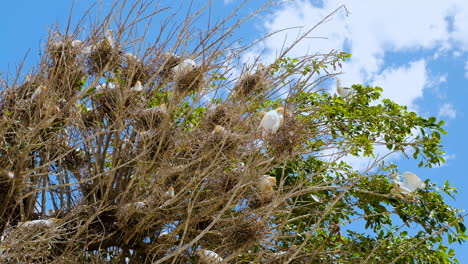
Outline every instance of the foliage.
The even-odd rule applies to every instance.
[[[423,117],[381,96],[382,88],[354,85],[352,97],[343,98],[319,87],[326,81],[331,81],[351,55],[341,51],[291,58],[285,52],[269,65],[238,65],[236,58],[248,49],[230,46],[227,32],[232,32],[241,25],[233,20],[238,10],[214,26],[198,31],[192,20],[203,19],[204,6],[180,25],[172,25],[170,20],[160,27],[160,38],[145,46],[145,37],[165,8],[148,11],[151,1],[136,1],[125,9],[116,2],[108,16],[95,22],[83,42],[76,41],[81,25],[74,31],[51,34],[40,65],[23,80],[18,76],[1,88],[0,160],[2,169],[0,176],[0,230],[3,234],[0,257],[3,263],[201,263],[204,250],[212,250],[229,263],[458,263],[449,245],[455,242],[462,243],[467,238],[461,212],[445,203],[444,195],[455,197],[456,190],[447,183],[439,187],[427,180],[426,187],[405,197],[396,195],[392,180],[399,168],[384,158],[398,152],[421,166],[431,167],[443,163],[441,140],[443,121]],[[268,111],[279,107],[285,108],[283,122],[277,133],[264,136],[258,128],[261,119],[260,110]],[[369,159],[369,166],[363,170],[357,170],[345,162],[351,156]],[[261,189],[262,175],[274,177],[277,183],[273,192]],[[173,69],[187,59],[194,59],[198,64],[181,73]],[[26,221],[56,218],[52,225],[32,225]],[[109,25],[116,26],[113,39],[109,39]],[[389,151],[383,156],[379,156],[378,146],[383,146]],[[243,67],[242,74],[233,78],[234,69]],[[138,37],[134,33],[143,27],[148,31]],[[201,32],[198,38],[188,38],[195,32]],[[263,10],[250,13],[246,20]],[[136,89],[139,82],[143,90]]]

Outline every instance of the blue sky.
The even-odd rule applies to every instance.
[[[282,32],[263,42],[241,58],[244,62],[263,52],[266,62],[273,60],[284,42],[289,43],[300,33],[304,32],[341,5],[345,4],[349,14],[342,10],[312,32],[306,40],[291,51],[291,57],[318,52],[327,52],[332,49],[345,50],[353,54],[352,60],[344,66],[342,78],[345,86],[357,83],[381,86],[384,90],[384,96],[408,107],[424,116],[435,116],[446,121],[445,129],[449,132],[443,139],[447,163],[440,167],[431,169],[417,168],[417,162],[400,156],[391,157],[392,161],[400,165],[402,171],[413,171],[421,177],[442,185],[446,179],[459,190],[457,200],[448,199],[448,203],[459,208],[466,208],[468,197],[467,174],[464,165],[468,162],[467,143],[464,136],[468,127],[468,105],[465,101],[468,95],[468,1],[458,0],[439,1],[435,0],[393,1],[346,1],[330,0],[326,2],[300,0],[289,2],[269,10],[242,27],[233,37],[249,41],[273,31],[290,27],[302,27]],[[0,26],[2,41],[0,45],[0,70],[3,74],[15,72],[25,54],[30,52],[24,68],[28,69],[38,61],[40,49],[44,46],[49,28],[54,24],[65,27],[71,6],[71,1],[56,0],[34,1],[21,0],[2,3]],[[216,0],[212,9],[213,18],[221,18],[239,4],[242,0]],[[74,12],[77,18],[88,8],[92,1],[75,1]],[[456,246],[458,259],[463,263],[468,261],[468,245]],[[251,1],[242,12],[247,14],[256,8],[261,1]],[[348,161],[358,169],[365,163],[361,160],[352,159]],[[102,1],[97,11],[108,8],[112,1]]]

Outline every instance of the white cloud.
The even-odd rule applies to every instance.
[[[438,114],[439,117],[446,117],[450,119],[452,119],[456,118],[457,113],[456,110],[452,104],[446,103],[441,106],[441,107]]]
[[[315,29],[300,43],[290,51],[289,56],[295,57],[318,52],[327,52],[333,49],[340,50],[348,48],[353,55],[353,59],[342,68],[345,73],[342,77],[344,85],[349,85],[355,83],[371,83],[382,76],[381,72],[388,74],[392,69],[386,69],[386,53],[413,52],[436,49],[437,53],[446,52],[465,38],[468,44],[468,31],[464,34],[465,26],[463,14],[468,13],[468,2],[464,3],[455,0],[437,1],[416,0],[412,1],[397,0],[384,2],[368,0],[356,1],[347,0],[343,2],[350,12],[348,16],[343,8],[324,23]],[[290,1],[274,12],[263,21],[263,26],[266,32],[273,32],[283,30],[264,41],[261,48],[249,54],[250,59],[261,52],[265,52],[266,57],[265,61],[270,62],[299,37],[313,27],[321,20],[342,4],[343,0],[336,0],[324,1],[323,7],[317,7],[307,0]],[[413,86],[405,85],[410,91],[404,101],[410,105],[422,95],[421,88],[424,84],[419,83]],[[418,68],[405,75],[409,80],[413,78],[407,74],[413,73],[421,80],[422,68]],[[404,66],[400,65],[391,66],[395,68]],[[393,71],[397,74],[402,74],[401,71]],[[446,18],[453,15],[452,20]]]
[[[374,79],[373,85],[382,87],[384,88],[383,97],[390,99],[400,104],[407,105],[411,110],[415,110],[414,100],[423,96],[423,90],[427,81],[426,64],[424,60],[420,60],[397,68],[387,68],[379,75]]]
[[[447,74],[430,71],[427,63],[443,59],[446,54],[461,56],[468,46],[468,1],[452,0],[441,1],[431,0],[404,0],[384,1],[362,0],[358,1],[346,0],[335,0],[323,1],[323,7],[317,7],[307,0],[288,1],[262,21],[265,33],[279,32],[263,42],[248,54],[249,59],[256,58],[261,52],[266,63],[271,62],[286,48],[343,3],[351,14],[346,14],[345,10],[341,10],[313,31],[289,52],[288,56],[296,57],[334,50],[344,50],[353,54],[352,59],[343,65],[343,74],[341,78],[345,87],[356,83],[380,86],[384,89],[383,97],[391,99],[400,104],[406,105],[413,111],[417,110],[417,101],[422,99],[427,88],[436,89],[447,81]],[[457,111],[449,104],[444,104],[439,114],[454,119]],[[363,168],[369,160],[346,158],[356,168]],[[398,62],[388,55],[400,55]],[[385,150],[378,148],[375,153],[385,154]],[[465,66],[466,78],[468,78],[468,60]],[[397,159],[397,155],[391,159]]]

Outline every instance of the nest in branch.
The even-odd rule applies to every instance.
[[[174,144],[174,142],[177,137],[177,130],[172,128],[166,129],[159,128],[146,131],[140,133],[140,139],[138,143],[137,150],[138,153],[144,154],[143,159],[144,160],[152,162],[156,161],[160,161],[163,155],[162,154],[169,150]]]
[[[52,260],[54,249],[53,245],[64,237],[60,234],[61,230],[55,225],[51,226],[39,225],[29,227],[23,226],[19,226],[7,234],[9,235],[2,242],[2,246],[8,249],[1,254],[0,255],[0,263],[48,263]]]
[[[81,52],[81,42],[78,46],[74,45],[72,39],[65,39],[51,44],[49,41],[48,50],[51,60],[47,69],[49,82],[51,85],[51,90],[62,98],[68,99],[76,94],[80,87],[80,82],[84,79],[86,74],[84,69],[80,66],[82,63],[79,56]]]
[[[92,50],[88,58],[89,74],[93,75],[97,75],[110,69],[113,69],[119,67],[121,62],[120,52],[115,48],[105,39],[98,44],[96,48]]]
[[[234,121],[239,119],[238,112],[234,111],[232,106],[222,105],[220,105],[216,107],[216,108],[208,110],[208,111],[203,121],[202,126],[206,128],[207,130],[211,131],[216,127],[214,126],[218,125],[222,126],[226,128],[232,127],[231,126]]]
[[[102,115],[100,115],[98,111],[94,110],[92,110],[90,111],[82,112],[81,114],[81,118],[85,127],[88,128],[95,128],[99,126],[102,122]]]
[[[256,243],[262,239],[266,233],[265,229],[266,227],[264,223],[260,221],[253,219],[238,219],[222,231],[226,240],[225,243],[230,250],[236,250],[245,248],[250,246]]]
[[[182,73],[177,74],[176,78],[175,79],[175,90],[181,94],[185,94],[200,91],[202,88],[204,83],[203,74],[202,70],[197,67],[189,71]]]
[[[118,116],[124,115],[127,116],[134,113],[133,112],[137,109],[142,106],[141,97],[134,93],[122,91],[121,87],[116,87],[112,88],[107,86],[97,92],[92,96],[92,100],[96,103],[98,112],[100,111],[112,119]]]
[[[258,71],[253,74],[248,73],[241,76],[240,79],[235,86],[234,89],[235,90],[237,95],[242,97],[246,97],[263,90],[267,83],[265,79],[265,77],[262,71]]]
[[[127,55],[125,58],[125,63],[122,68],[123,78],[124,82],[132,87],[139,81],[142,83],[147,83],[152,77],[154,73],[153,65],[148,65],[134,57]]]
[[[307,139],[306,135],[304,135],[302,127],[303,127],[300,121],[291,117],[285,116],[284,122],[275,134],[268,136],[268,143],[273,152],[278,155],[293,155],[295,148],[300,147]]]
[[[161,65],[159,73],[160,77],[164,80],[169,81],[173,78],[173,73],[172,68],[176,66],[182,62],[182,59],[178,56],[171,54],[166,54],[164,60]]]
[[[166,108],[162,105],[160,106],[153,107],[151,108],[147,108],[137,113],[134,119],[135,121],[135,128],[139,130],[145,131],[155,129],[159,127],[159,126],[163,121],[167,115],[167,113]]]

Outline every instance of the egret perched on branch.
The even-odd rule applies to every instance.
[[[257,188],[258,188],[260,192],[262,197],[266,199],[271,198],[274,193],[274,186],[276,186],[276,179],[277,178],[266,175],[262,175],[259,180],[257,184]]]
[[[193,70],[195,70],[198,65],[197,66],[196,62],[190,59],[184,59],[182,62],[175,66],[171,68],[172,73],[175,75],[181,75],[186,74]]]
[[[264,137],[269,134],[275,134],[284,121],[283,112],[284,114],[284,108],[281,107],[274,110],[269,111],[265,113],[258,128],[258,129],[262,129],[262,137]]]
[[[134,92],[139,92],[143,91],[143,87],[140,81],[137,81],[135,84],[130,90]]]
[[[402,195],[405,196],[411,196],[413,192],[417,190],[418,189],[424,189],[426,186],[424,182],[417,176],[413,173],[409,172],[405,172],[403,175],[404,180],[401,183],[399,180],[400,175],[397,174],[393,180],[393,184],[394,188],[392,191],[397,193],[398,196]]]
[[[341,80],[342,79],[337,78],[337,92],[341,98],[347,98],[351,96],[353,90],[351,88],[347,87],[342,87]]]
[[[56,222],[61,221],[61,219],[55,218],[48,218],[50,219],[35,220],[29,221],[22,223],[19,224],[20,227],[28,228],[41,227],[49,227],[53,226]]]
[[[208,250],[202,249],[198,251],[199,257],[200,255],[200,260],[204,261],[202,262],[205,263],[210,264],[214,264],[222,262],[224,260],[218,254],[210,250]]]
[[[106,40],[108,45],[109,44],[111,48],[114,48],[115,44],[115,42],[113,38],[113,32],[115,32],[111,29],[110,29],[105,32],[105,42]]]

